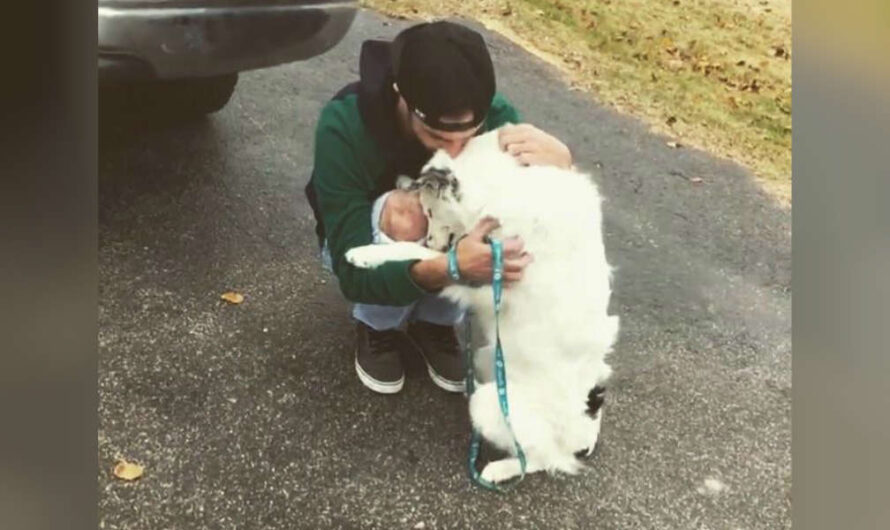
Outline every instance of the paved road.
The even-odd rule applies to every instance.
[[[700,528],[721,529],[790,527],[790,398],[791,376],[790,213],[774,206],[740,167],[696,151],[670,148],[638,122],[601,107],[566,87],[554,70],[497,35],[487,34],[502,88],[531,121],[569,141],[583,168],[601,167],[607,252],[618,269],[613,308],[623,319],[599,450],[584,475],[572,478],[531,475],[513,492],[503,497],[472,488],[464,471],[468,425],[463,399],[436,389],[414,357],[403,393],[390,397],[373,395],[358,383],[352,368],[353,330],[336,286],[317,266],[310,210],[301,192],[311,165],[313,125],[321,106],[334,90],[357,75],[357,49],[364,38],[392,36],[407,23],[364,12],[338,48],[310,61],[243,75],[232,103],[220,113],[198,123],[170,125],[103,120],[100,142],[99,470],[101,528],[141,529],[318,528]],[[144,463],[146,475],[134,484],[110,479],[109,470],[118,455]],[[247,295],[241,306],[224,306],[218,295],[232,289]]]

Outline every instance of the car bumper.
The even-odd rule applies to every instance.
[[[130,7],[124,3],[98,7],[99,80],[120,78],[143,77],[166,79],[220,75],[276,65],[309,58],[323,53],[338,43],[348,30],[356,14],[356,1],[342,1],[290,5],[281,2],[271,5],[244,4],[205,8],[187,7]]]

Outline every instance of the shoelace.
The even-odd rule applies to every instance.
[[[459,344],[454,333],[453,328],[444,326],[425,326],[424,331],[430,339],[442,347],[440,351],[456,355],[460,355]]]
[[[398,336],[398,332],[390,330],[384,331],[377,331],[369,330],[368,335],[370,349],[372,353],[386,353],[396,350]]]

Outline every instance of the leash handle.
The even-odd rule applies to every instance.
[[[491,238],[490,243],[492,251],[492,262],[493,270],[492,287],[493,291],[495,315],[497,316],[500,309],[502,293],[503,265],[503,249],[501,240]],[[496,319],[497,326],[497,318]]]

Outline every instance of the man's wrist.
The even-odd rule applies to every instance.
[[[447,270],[447,259],[445,255],[430,259],[418,261],[412,264],[409,268],[409,273],[414,282],[419,286],[426,290],[431,292],[440,290],[447,286],[451,283]]]

